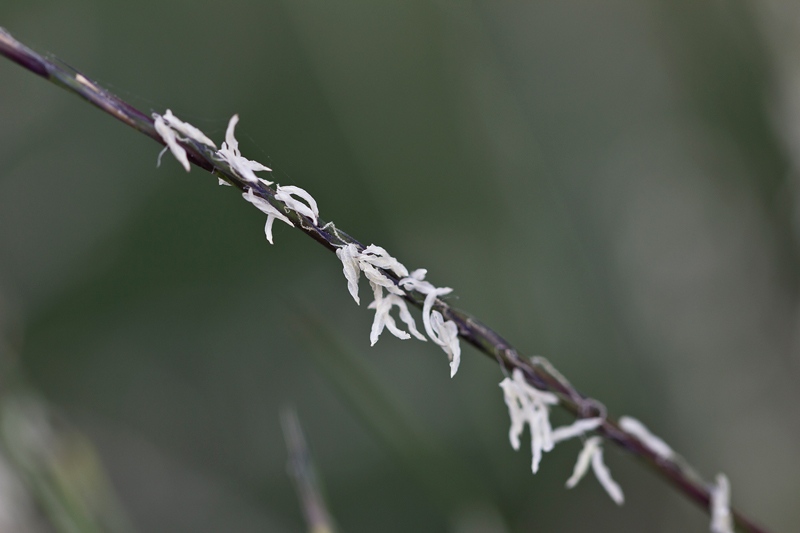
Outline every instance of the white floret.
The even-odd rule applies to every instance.
[[[408,271],[405,266],[401,264],[398,260],[393,257],[383,248],[373,244],[369,244],[359,256],[359,260],[379,268],[393,271],[397,276],[402,277],[408,276]]]
[[[270,171],[271,169],[258,162],[247,159],[241,156],[234,133],[235,127],[239,119],[238,115],[233,115],[230,120],[226,132],[226,140],[216,154],[219,159],[225,162],[243,179],[249,182],[254,183],[260,182],[266,185],[271,185],[273,182],[262,179],[255,175],[255,171]]]
[[[312,219],[316,226],[319,214],[317,204],[314,198],[308,192],[301,188],[294,186],[282,186],[278,185],[275,198],[285,204],[287,208]],[[295,199],[293,196],[297,196],[306,201],[308,205]]]
[[[598,436],[587,439],[582,450],[579,455],[572,476],[566,481],[566,488],[573,488],[583,477],[588,470],[589,465],[591,465],[596,477],[602,486],[617,505],[622,505],[624,502],[624,495],[621,488],[613,479],[608,468],[603,461],[602,438]]]
[[[437,288],[425,280],[426,269],[419,269],[409,273],[405,266],[394,258],[382,247],[372,244],[360,251],[355,244],[349,244],[337,249],[336,253],[343,264],[343,271],[348,282],[348,289],[355,301],[359,304],[358,283],[361,271],[367,277],[373,290],[374,300],[369,307],[376,310],[371,336],[372,345],[376,342],[379,334],[385,327],[392,331],[396,326],[388,312],[392,305],[400,306],[400,317],[409,327],[409,331],[420,340],[425,340],[424,336],[418,332],[403,298],[405,290],[413,290],[425,295],[422,315],[424,328],[429,338],[442,348],[450,360],[451,378],[455,375],[459,367],[461,354],[458,333],[458,326],[454,320],[445,320],[441,313],[433,310],[436,298],[452,292],[452,288]],[[390,271],[401,278],[397,284],[383,272]],[[389,292],[390,296],[384,297],[384,288]],[[402,331],[398,337],[405,338]]]
[[[177,135],[173,129],[168,126],[164,119],[160,116],[156,115],[154,119],[154,128],[159,135],[166,144],[166,148],[159,154],[157,166],[160,166],[161,157],[168,148],[188,173],[191,169],[185,149],[178,143]]]
[[[659,456],[666,459],[670,459],[674,457],[674,450],[661,439],[650,432],[647,427],[638,420],[632,417],[624,416],[619,419],[619,425],[623,430],[639,439],[644,445],[654,453]]]
[[[538,470],[543,451],[549,451],[553,448],[552,430],[549,420],[549,406],[558,404],[558,397],[551,393],[539,390],[527,383],[521,370],[515,368],[511,378],[506,378],[499,384],[504,392],[504,398],[509,410],[511,425],[509,432],[509,439],[513,449],[518,450],[520,446],[520,438],[526,423],[530,427],[532,456],[532,471],[534,475]]]
[[[716,484],[710,488],[710,503],[712,518],[710,525],[710,531],[713,533],[733,533],[733,518],[730,509],[730,484],[728,478],[723,474],[718,474],[716,480]]]
[[[374,345],[378,340],[380,334],[385,327],[394,335],[401,339],[407,339],[411,337],[408,333],[397,328],[395,320],[390,314],[392,307],[398,306],[400,319],[408,326],[410,332],[418,339],[425,341],[425,337],[420,334],[416,327],[415,321],[408,310],[406,303],[399,295],[389,294],[381,299],[372,302],[369,306],[370,310],[375,308],[376,312],[370,336],[371,345]]]
[[[170,109],[167,109],[162,118],[171,128],[185,137],[205,145],[210,146],[216,149],[216,144],[202,132],[202,131],[190,124],[182,121],[173,115]]]
[[[579,419],[569,426],[564,426],[554,429],[552,433],[552,439],[554,443],[556,443],[576,437],[580,436],[599,427],[604,422],[604,418],[593,418]]]
[[[265,233],[268,241],[273,245],[272,227],[275,219],[280,220],[293,227],[294,227],[293,223],[282,213],[266,200],[253,194],[253,188],[248,188],[247,192],[241,194],[245,200],[251,203],[264,213],[267,214],[267,221],[265,227]]]
[[[358,250],[357,246],[351,243],[336,249],[336,256],[342,261],[343,267],[343,271],[348,283],[348,290],[358,305],[360,305],[360,300],[358,294],[358,283],[361,271],[357,260]]]

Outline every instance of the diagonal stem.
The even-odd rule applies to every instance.
[[[496,360],[505,371],[521,370],[529,383],[540,389],[550,391],[559,397],[561,405],[578,418],[601,416],[606,420],[596,431],[636,457],[654,470],[681,492],[709,512],[712,485],[702,479],[682,457],[667,458],[657,455],[638,438],[623,430],[615,419],[607,415],[603,404],[581,394],[544,359],[527,360],[507,341],[490,328],[466,313],[450,306],[438,298],[433,307],[458,325],[459,336],[489,357]],[[82,74],[68,67],[58,65],[34,52],[13,38],[7,31],[0,27],[0,54],[38,75],[75,94],[161,144],[165,144],[154,128],[154,120],[118,97],[101,88]],[[188,139],[181,142],[192,162],[244,192],[249,189],[278,208],[283,206],[275,197],[276,190],[261,183],[246,182],[231,167],[214,156],[215,152],[203,144]],[[298,228],[333,252],[340,246],[352,243],[363,249],[362,244],[330,223],[326,224],[320,219],[316,224],[309,218],[289,209],[287,215]],[[736,510],[731,508],[736,525],[742,532],[767,533],[767,530],[757,525]],[[410,303],[422,309],[424,294],[406,291],[404,297]],[[399,279],[392,271],[384,270],[383,274],[397,283]]]

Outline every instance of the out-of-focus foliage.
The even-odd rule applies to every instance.
[[[0,25],[38,52],[54,54],[145,111],[170,109],[220,142],[231,114],[242,116],[237,130],[243,155],[272,167],[275,181],[308,189],[320,205],[321,215],[363,242],[380,244],[410,268],[426,267],[434,285],[455,287],[456,304],[492,326],[528,355],[545,355],[581,390],[605,402],[611,413],[639,417],[711,479],[720,470],[731,478],[734,504],[768,526],[785,532],[800,529],[798,294],[798,181],[800,115],[797,7],[791,2],[471,2],[84,2],[2,1]],[[274,247],[264,241],[263,216],[198,168],[188,174],[171,158],[156,170],[157,144],[7,61],[0,61],[0,329],[19,361],[1,361],[5,375],[14,368],[92,441],[137,531],[303,532],[302,513],[288,476],[278,414],[287,401],[296,405],[338,526],[342,532],[704,531],[708,518],[629,458],[607,446],[606,460],[627,496],[620,509],[589,479],[570,492],[563,488],[580,445],[569,442],[544,457],[539,474],[530,475],[530,455],[511,451],[497,365],[466,346],[459,374],[450,381],[446,358],[438,346],[386,337],[369,349],[370,310],[353,304],[337,258],[292,228],[276,226]],[[359,363],[338,368],[340,381],[369,374],[420,430],[434,439],[477,487],[451,505],[441,506],[410,463],[387,444],[354,402],[370,396],[348,396],[291,326],[307,308],[355,350]]]

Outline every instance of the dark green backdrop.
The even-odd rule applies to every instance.
[[[311,2],[61,2],[3,0],[0,24],[39,53],[52,53],[144,111],[172,111],[221,142],[229,116],[238,112],[242,154],[272,167],[275,182],[303,187],[316,197],[322,215],[363,242],[381,244],[411,269],[425,267],[433,284],[455,288],[456,303],[499,331],[527,355],[545,355],[581,390],[603,401],[612,414],[638,416],[711,479],[719,470],[731,477],[734,503],[764,524],[786,532],[800,528],[800,458],[797,183],[800,94],[793,3],[699,2]],[[571,492],[564,489],[580,444],[571,441],[545,456],[540,474],[531,475],[527,433],[520,452],[511,450],[498,366],[465,344],[461,370],[451,381],[444,353],[436,345],[384,336],[370,349],[371,311],[351,301],[338,259],[302,234],[276,223],[274,247],[263,238],[264,216],[199,168],[188,174],[168,155],[156,169],[157,144],[6,60],[0,61],[0,308],[9,359],[19,354],[18,372],[93,442],[138,532],[300,532],[305,528],[289,476],[278,414],[287,403],[296,405],[341,532],[707,531],[707,517],[630,458],[608,445],[605,458],[628,500],[618,509],[590,476]],[[353,359],[313,352],[304,325],[312,316],[347,346]],[[394,408],[417,433],[392,435]],[[347,381],[366,372],[375,391]]]

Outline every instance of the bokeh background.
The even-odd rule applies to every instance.
[[[357,2],[139,1],[135,2],[2,0],[0,24],[39,53],[53,54],[144,111],[171,110],[220,142],[231,114],[242,116],[237,132],[244,155],[273,167],[273,180],[306,188],[319,202],[322,216],[364,242],[381,244],[410,268],[426,267],[433,284],[456,288],[451,302],[490,324],[527,355],[545,355],[581,390],[603,401],[612,414],[637,416],[711,479],[720,470],[731,478],[734,505],[775,531],[800,530],[800,323],[799,319],[800,7],[791,1]],[[531,476],[529,449],[511,450],[498,366],[465,344],[461,370],[451,381],[444,353],[432,344],[384,336],[370,349],[371,310],[353,305],[337,258],[299,232],[277,223],[275,246],[264,241],[264,216],[199,168],[187,174],[170,156],[156,169],[157,144],[4,59],[0,63],[0,325],[3,446],[0,450],[0,521],[3,532],[94,531],[91,524],[64,530],[47,487],[55,484],[77,514],[103,515],[101,530],[153,532],[303,532],[306,528],[290,476],[278,413],[294,404],[341,532],[707,531],[707,516],[634,460],[608,445],[605,458],[628,500],[618,509],[590,475],[572,492],[563,488],[581,444],[570,441],[545,456],[540,473]]]

